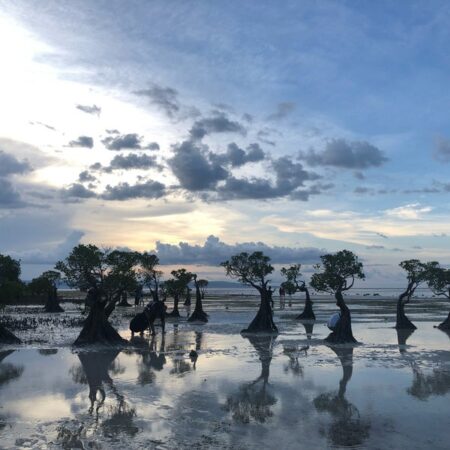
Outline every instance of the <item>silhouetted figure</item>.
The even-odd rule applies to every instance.
[[[191,290],[188,285],[186,288],[186,296],[184,304],[184,306],[190,306],[191,304]]]
[[[141,285],[138,285],[135,290],[134,299],[134,303],[135,307],[138,307],[140,305],[142,297],[143,297],[143,290]]]

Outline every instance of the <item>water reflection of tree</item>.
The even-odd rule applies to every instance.
[[[306,323],[302,322],[303,326],[304,326],[307,339],[306,345],[300,346],[297,342],[295,345],[291,345],[287,344],[283,345],[283,354],[288,355],[289,361],[284,367],[285,374],[291,372],[294,376],[298,376],[303,377],[303,368],[299,361],[299,356],[307,356],[307,352],[309,348],[313,332],[314,322],[308,322]]]
[[[246,335],[245,338],[247,338],[258,353],[261,364],[261,373],[257,379],[249,383],[246,383],[240,386],[238,393],[228,396],[225,407],[226,410],[232,413],[233,420],[243,423],[249,423],[252,419],[258,422],[263,423],[274,414],[270,408],[278,401],[272,393],[269,384],[270,366],[272,358],[273,347],[277,336],[273,335],[260,336],[256,335]]]
[[[333,445],[340,446],[355,446],[360,445],[369,437],[370,431],[370,423],[367,419],[361,418],[359,411],[356,407],[345,398],[347,385],[352,376],[353,370],[353,347],[345,347],[329,346],[337,355],[341,363],[343,370],[343,376],[339,383],[339,388],[338,392],[323,393],[314,399],[314,406],[320,412],[327,412],[331,414],[332,418],[332,422],[329,427],[327,434]]]
[[[203,331],[195,331],[195,352],[192,348],[189,355],[191,361],[187,361],[184,356],[187,349],[180,343],[178,337],[179,337],[178,332],[174,333],[173,337],[173,341],[168,348],[171,352],[171,357],[173,366],[171,370],[170,369],[170,374],[183,375],[186,373],[196,369],[196,365],[198,360],[199,353],[202,348],[203,342]]]
[[[18,366],[8,362],[4,363],[3,360],[14,352],[14,350],[9,350],[5,351],[0,351],[0,387],[20,377],[25,369],[21,366]],[[0,430],[6,427],[7,423],[7,418],[0,413]]]
[[[154,383],[156,377],[155,372],[161,371],[166,363],[165,342],[165,337],[163,334],[161,340],[159,348],[156,336],[152,336],[150,343],[145,339],[141,338],[134,338],[132,343],[136,343],[139,342],[137,353],[141,354],[141,360],[139,366],[138,383],[143,386]]]
[[[433,369],[431,374],[424,374],[422,370],[417,363],[416,360],[411,358],[408,362],[413,372],[413,381],[411,386],[407,390],[408,394],[420,400],[426,401],[431,396],[435,395],[437,396],[446,395],[450,390],[450,369],[438,367]],[[402,354],[406,357],[406,340],[412,335],[415,330],[397,330],[399,349]]]
[[[113,349],[107,351],[95,352],[79,352],[78,357],[82,366],[71,370],[72,376],[75,382],[89,385],[89,391],[90,407],[88,411],[91,416],[95,411],[95,424],[99,423],[100,416],[99,412],[104,405],[106,397],[106,388],[114,395],[114,403],[107,408],[107,416],[100,424],[100,428],[105,436],[113,437],[119,434],[124,433],[131,437],[138,433],[138,428],[133,424],[133,419],[136,415],[135,409],[129,406],[125,399],[125,395],[121,394],[115,385],[110,374],[116,374],[123,373],[124,369],[115,361],[121,350]]]

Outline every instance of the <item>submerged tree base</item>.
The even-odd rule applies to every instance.
[[[408,317],[403,313],[398,313],[395,327],[397,330],[402,329],[414,330],[418,328],[408,319]]]
[[[449,312],[447,319],[443,322],[436,327],[438,328],[445,331],[450,331],[450,314]]]
[[[177,308],[176,310],[172,310],[170,313],[166,313],[166,317],[179,318],[180,316],[179,310]]]
[[[306,301],[305,304],[303,312],[296,317],[297,320],[316,320],[315,314],[314,314],[312,306],[312,301]]]
[[[188,322],[200,321],[205,323],[208,322],[208,315],[202,310],[194,310],[194,311],[190,317],[188,318]]]
[[[94,344],[113,345],[124,345],[128,344],[128,341],[122,338],[109,322],[105,313],[104,302],[97,301],[91,308],[88,316],[85,321],[80,334],[73,345],[76,346],[81,346]]]
[[[1,325],[0,326],[0,344],[20,344],[21,340],[18,338],[11,332]]]

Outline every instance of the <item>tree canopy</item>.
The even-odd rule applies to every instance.
[[[354,285],[355,279],[365,279],[365,275],[363,271],[363,265],[355,254],[348,250],[343,250],[336,253],[323,255],[321,257],[322,263],[315,266],[316,269],[322,270],[322,272],[313,274],[310,284],[316,291],[327,292],[333,294],[351,289]]]
[[[270,258],[259,251],[257,251],[250,254],[243,252],[233,256],[228,260],[219,264],[226,269],[226,274],[244,284],[250,285],[258,289],[264,288],[265,289],[269,281],[266,277],[273,272],[274,268],[270,263]]]

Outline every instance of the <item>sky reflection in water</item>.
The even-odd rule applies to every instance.
[[[17,441],[44,447],[54,443],[67,448],[83,443],[95,442],[105,448],[118,448],[131,442],[136,447],[162,448],[187,447],[195,444],[202,448],[297,448],[302,444],[319,448],[334,446],[359,446],[363,448],[424,448],[445,448],[450,407],[450,367],[449,336],[427,325],[410,336],[399,336],[390,328],[363,331],[363,324],[355,324],[355,333],[367,343],[355,348],[330,348],[322,344],[316,335],[298,323],[296,339],[287,334],[277,337],[244,338],[239,335],[214,334],[195,327],[196,331],[171,327],[165,339],[135,339],[132,349],[83,352],[77,353],[64,348],[52,351],[27,349],[0,353],[0,441],[5,448],[14,446]],[[370,344],[372,332],[386,335],[385,344],[375,347]],[[199,355],[197,362],[189,357],[190,350],[196,350]],[[324,332],[319,324],[315,326],[320,335]]]

